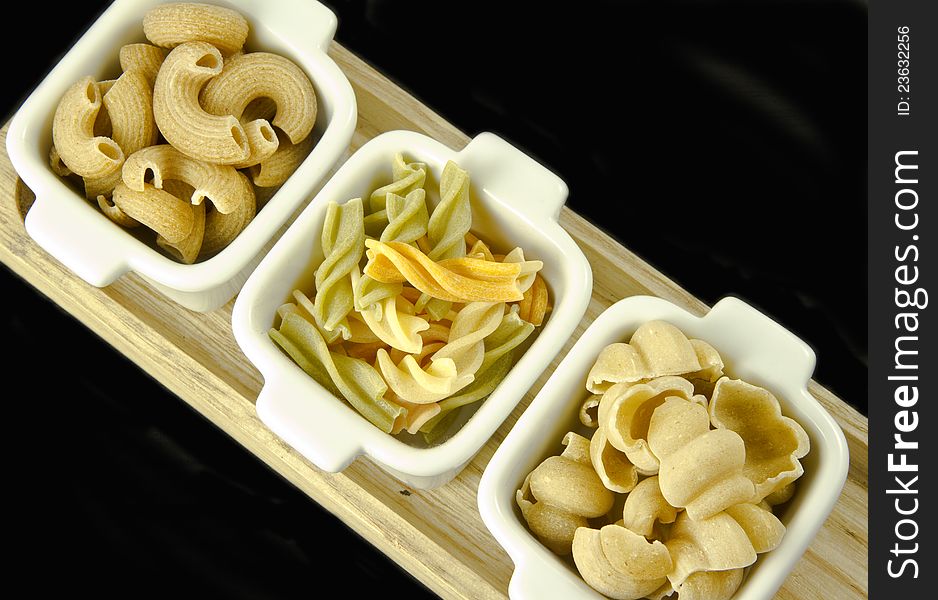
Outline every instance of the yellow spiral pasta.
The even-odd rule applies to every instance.
[[[328,207],[321,237],[321,242],[324,258],[315,274],[316,295],[313,314],[317,321],[325,330],[330,331],[340,328],[345,339],[351,336],[346,316],[354,309],[354,299],[351,281],[351,273],[357,266],[362,256],[364,236],[363,225],[363,207],[360,199],[353,199],[342,205],[332,202]]]
[[[451,359],[456,366],[458,377],[453,391],[457,391],[470,384],[483,361],[485,352],[484,338],[494,332],[502,322],[505,311],[504,303],[473,302],[466,305],[456,316],[451,328],[448,343],[433,355],[432,360]]]
[[[457,367],[452,359],[444,358],[432,361],[426,369],[422,369],[420,365],[412,355],[407,354],[399,364],[394,363],[386,350],[380,349],[377,353],[377,364],[388,385],[398,397],[412,404],[425,404],[434,403],[451,395],[457,380]]]
[[[436,263],[414,247],[397,242],[381,242],[366,239],[366,246],[369,250],[369,259],[364,272],[378,281],[393,283],[406,281],[422,292],[438,299],[453,302],[507,302],[520,300],[524,297],[517,285],[518,278],[528,272],[539,270],[543,264],[538,261],[527,261],[523,263],[496,263],[472,258],[450,259]]]

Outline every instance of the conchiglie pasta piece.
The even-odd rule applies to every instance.
[[[706,519],[693,519],[685,512],[681,512],[677,517],[665,544],[673,561],[673,570],[668,574],[668,578],[676,590],[691,574],[702,571],[721,571],[744,568],[754,563],[756,559],[756,553],[743,528],[727,513],[721,512]]]
[[[665,402],[666,397],[674,397],[688,399],[693,395],[693,385],[683,377],[667,376],[653,379],[644,384],[619,383],[613,386],[605,393],[599,407],[598,416],[600,423],[612,445],[626,454],[631,462],[644,474],[653,474],[658,471],[659,460],[648,447],[647,438],[650,421],[656,408]]]
[[[537,499],[566,512],[590,518],[599,517],[609,512],[614,500],[612,492],[607,489],[590,465],[573,461],[561,456],[555,456],[545,459],[531,474],[531,492]]]
[[[799,459],[805,456],[810,450],[810,441],[805,431],[796,421],[782,415],[779,402],[772,393],[763,388],[749,384],[744,381],[722,378],[716,384],[710,406],[711,421],[717,429],[733,431],[739,434],[745,443],[746,458],[744,473],[755,485],[755,493],[751,502],[757,502],[794,481],[804,473]]]
[[[591,439],[590,448],[591,461],[594,469],[606,488],[616,493],[627,493],[634,489],[639,478],[636,468],[628,459],[625,454],[613,447],[607,440],[604,429],[600,427],[594,433]]]
[[[570,555],[572,548],[573,539],[576,530],[581,527],[588,527],[588,522],[585,517],[564,512],[543,502],[532,502],[525,497],[524,487],[516,492],[516,501],[528,526],[534,534],[541,542],[555,553],[561,556]]]
[[[663,496],[673,506],[686,509],[692,519],[705,519],[735,504],[748,501],[754,492],[753,484],[744,475],[745,450],[742,438],[730,430],[710,430],[706,409],[699,404],[671,396],[653,412],[649,426],[647,439],[650,450],[660,460],[659,485]]]
[[[637,600],[655,591],[667,581],[666,576],[672,564],[666,548],[659,542],[650,542],[624,528],[616,525],[607,525],[600,530],[581,528],[576,530],[572,547],[574,562],[587,584],[606,596],[616,600]]]
[[[690,339],[689,341],[697,356],[700,366],[700,370],[683,375],[689,379],[698,379],[710,383],[715,382],[722,377],[724,365],[723,361],[717,350],[705,341],[697,339]]]
[[[615,383],[632,383],[647,379],[668,375],[680,375],[701,370],[695,349],[688,339],[679,329],[664,321],[650,321],[639,327],[633,335],[629,343],[616,343],[605,347],[588,375],[587,388],[591,393],[602,393]]]
[[[768,552],[776,548],[781,542],[786,530],[785,526],[768,510],[756,504],[744,503],[727,508],[725,512],[733,518],[744,530],[757,554]]]
[[[661,493],[657,475],[645,479],[638,483],[625,500],[623,511],[623,526],[646,538],[651,536],[656,522],[667,524],[674,523],[678,510],[669,504]]]
[[[681,600],[730,600],[734,595],[741,584],[744,574],[744,569],[732,569],[723,571],[702,571],[692,574],[680,585],[676,589]]]

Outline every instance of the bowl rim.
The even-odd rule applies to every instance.
[[[260,26],[288,49],[291,59],[307,72],[315,87],[320,112],[327,106],[330,114],[324,116],[322,135],[307,158],[278,190],[232,243],[212,257],[190,265],[179,263],[112,223],[65,181],[50,170],[47,160],[32,151],[32,144],[45,145],[43,122],[54,112],[61,90],[76,81],[82,59],[103,47],[109,48],[107,56],[115,60],[120,46],[110,39],[116,31],[139,23],[141,41],[146,41],[142,32],[142,17],[151,7],[167,3],[162,0],[115,0],[63,56],[29,95],[12,117],[7,137],[7,150],[16,171],[36,195],[35,209],[39,204],[49,203],[83,220],[100,245],[119,255],[100,260],[108,267],[85,267],[103,272],[91,277],[89,283],[102,287],[127,272],[133,271],[161,285],[184,292],[203,292],[230,281],[256,257],[325,178],[347,149],[357,122],[357,103],[350,82],[327,52],[337,25],[336,14],[318,1],[293,3],[303,8],[303,16],[316,19],[307,39],[300,39],[290,19],[260,21],[252,13],[264,8],[256,3],[244,0],[209,0],[212,4],[224,5],[240,11],[248,17],[253,31]],[[26,216],[27,232],[52,254],[64,255],[74,245],[86,240],[88,236],[42,231],[48,227],[64,226],[40,215],[47,210],[29,211]]]
[[[554,311],[537,338],[515,364],[506,378],[466,424],[446,442],[430,448],[413,447],[376,428],[343,402],[335,398],[304,373],[270,341],[266,334],[274,319],[263,319],[253,308],[289,259],[289,247],[316,233],[329,201],[345,202],[349,199],[338,195],[348,182],[369,177],[361,173],[394,149],[406,149],[413,157],[440,169],[450,159],[460,164],[460,160],[474,145],[487,144],[507,146],[530,162],[534,161],[494,134],[481,133],[459,152],[426,135],[411,131],[391,131],[380,134],[363,145],[339,169],[252,274],[235,303],[232,320],[235,337],[244,352],[264,377],[264,387],[258,400],[258,414],[273,431],[284,437],[284,425],[269,413],[266,406],[276,394],[277,381],[290,373],[302,375],[304,392],[330,405],[340,408],[355,419],[341,419],[345,427],[357,422],[346,448],[336,452],[342,457],[333,461],[317,456],[314,449],[293,446],[324,470],[341,471],[358,455],[366,455],[396,473],[423,478],[437,477],[460,468],[477,453],[520,401],[538,375],[545,370],[581,319],[591,298],[592,274],[589,262],[571,237],[558,223],[560,203],[554,213],[530,214],[506,204],[506,199],[491,195],[483,175],[473,180],[477,198],[524,222],[532,232],[564,258],[557,277],[577,282],[555,306]],[[565,201],[567,189],[561,180],[550,174],[562,188],[557,190]],[[516,382],[524,370],[528,382],[520,391]],[[290,376],[290,385],[300,385],[299,381]],[[562,343],[551,349],[556,340]]]
[[[583,334],[555,371],[493,456],[482,475],[477,496],[478,507],[485,525],[511,558],[515,566],[510,587],[510,598],[532,598],[530,590],[561,590],[565,597],[600,598],[599,594],[585,583],[578,574],[561,564],[562,560],[539,542],[516,512],[514,494],[520,481],[513,481],[513,470],[530,471],[541,457],[528,449],[544,441],[545,434],[538,434],[539,420],[551,415],[571,400],[562,396],[562,388],[577,379],[585,382],[587,371],[608,338],[622,342],[638,324],[655,319],[688,321],[705,328],[709,315],[743,311],[773,327],[777,335],[786,336],[792,352],[800,352],[802,363],[792,371],[799,380],[791,385],[799,391],[794,396],[784,395],[773,389],[782,404],[809,410],[810,421],[806,424],[802,413],[799,420],[812,437],[812,451],[818,455],[817,479],[824,475],[824,487],[817,485],[811,487],[812,511],[802,510],[790,518],[785,537],[777,549],[760,556],[754,566],[774,558],[771,568],[749,573],[733,599],[752,600],[772,597],[820,529],[840,496],[849,468],[849,452],[843,430],[808,389],[815,363],[814,352],[806,343],[772,319],[735,296],[725,296],[702,316],[697,316],[669,301],[654,296],[638,295],[621,299],[602,312]],[[687,331],[688,336],[698,337],[695,331]],[[722,356],[725,351],[715,344]],[[541,431],[553,429],[542,426]]]

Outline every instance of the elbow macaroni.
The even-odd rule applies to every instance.
[[[203,86],[222,71],[222,56],[218,49],[206,42],[187,42],[173,49],[167,57],[159,71],[154,87],[154,115],[158,126],[163,135],[171,145],[186,155],[207,162],[228,165],[245,161],[250,154],[247,136],[240,121],[233,115],[218,115],[207,112],[199,103],[199,93]]]
[[[249,32],[249,25],[245,18],[236,11],[218,6],[194,3],[173,3],[158,6],[147,13],[143,21],[143,29],[148,40],[159,47],[172,48],[188,42],[203,42],[213,45],[226,54],[237,52],[242,48]]]
[[[83,177],[96,178],[106,176],[118,169],[124,158],[123,152],[118,144],[109,138],[100,136],[95,136],[93,132],[95,120],[102,105],[102,100],[100,90],[92,78],[86,77],[69,88],[58,105],[53,122],[53,143],[63,163],[73,172]]]

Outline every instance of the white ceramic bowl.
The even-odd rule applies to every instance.
[[[118,50],[124,44],[145,41],[141,22],[146,11],[163,2],[155,0],[115,0],[34,91],[13,118],[7,137],[7,150],[15,169],[37,197],[24,222],[28,233],[43,248],[89,284],[103,288],[131,270],[136,272],[171,299],[195,311],[211,311],[232,299],[260,259],[263,248],[305,200],[309,199],[349,146],[357,118],[356,100],[349,81],[326,53],[336,29],[336,16],[324,6],[312,0],[237,0],[217,3],[239,10],[248,20],[251,28],[247,49],[277,52],[293,60],[310,76],[317,94],[318,116],[313,135],[321,137],[307,159],[228,247],[210,259],[194,265],[182,265],[141,242],[106,217],[50,169],[51,125],[56,107],[65,90],[86,74],[103,79],[119,73]]]
[[[258,416],[280,437],[322,470],[337,472],[348,466],[358,455],[366,454],[408,485],[420,488],[436,487],[450,481],[483,446],[570,337],[585,312],[591,296],[592,276],[588,261],[573,240],[558,224],[559,212],[567,197],[567,185],[549,171],[496,135],[484,133],[477,136],[459,153],[428,137],[414,132],[396,131],[379,135],[360,148],[338,171],[273,248],[246,283],[235,304],[232,320],[235,337],[246,355],[262,372],[265,382],[257,402]],[[313,271],[323,259],[319,241],[328,202],[367,196],[379,181],[389,179],[391,162],[397,152],[428,165],[430,179],[437,181],[446,162],[451,159],[470,172],[472,187],[473,229],[497,248],[523,247],[526,257],[542,260],[554,308],[535,340],[498,387],[456,434],[438,446],[427,448],[410,445],[377,429],[345,403],[334,397],[292,362],[268,337],[267,330],[274,324],[276,311],[296,287],[313,290]]]
[[[620,301],[602,313],[577,342],[503,442],[484,471],[478,491],[478,504],[485,524],[514,561],[515,568],[508,591],[512,600],[593,599],[602,597],[582,580],[575,568],[551,552],[529,532],[514,499],[525,476],[547,456],[560,453],[562,434],[579,428],[578,412],[580,401],[586,397],[585,378],[601,349],[612,342],[627,341],[642,323],[656,319],[667,320],[691,337],[706,340],[722,354],[728,374],[768,388],[778,397],[784,414],[800,422],[810,437],[811,451],[802,461],[805,473],[798,481],[797,493],[778,515],[788,529],[778,549],[759,556],[735,596],[735,600],[764,600],[772,598],[829,515],[845,482],[849,461],[847,443],[839,426],[806,389],[815,365],[815,354],[804,342],[758,311],[736,298],[726,298],[717,303],[706,316],[699,318],[660,298],[637,296]]]

